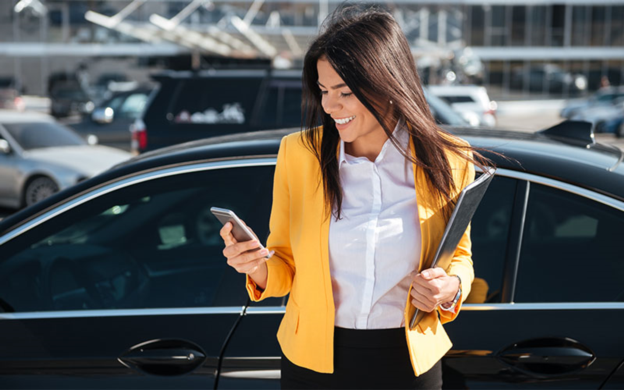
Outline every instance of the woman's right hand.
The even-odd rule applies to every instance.
[[[237,272],[249,275],[254,281],[259,288],[264,289],[266,286],[268,275],[268,271],[266,263],[269,252],[266,248],[259,249],[261,245],[257,238],[249,241],[239,242],[232,236],[232,225],[229,221],[220,229],[220,234],[226,246],[222,253],[227,259],[227,264],[234,268]]]

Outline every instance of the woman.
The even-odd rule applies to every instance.
[[[259,241],[235,242],[229,223],[221,230],[229,265],[247,276],[247,289],[253,301],[290,294],[285,315],[277,334],[282,352],[282,388],[441,388],[441,358],[452,346],[441,325],[455,318],[470,289],[473,278],[469,231],[465,232],[451,262],[428,270],[444,230],[456,195],[474,179],[474,157],[470,145],[438,128],[426,103],[408,42],[395,20],[385,10],[344,7],[330,16],[326,29],[312,44],[304,59],[303,80],[305,131],[289,135],[282,140],[276,165],[273,204],[267,248],[259,251]],[[416,307],[428,313],[412,331],[407,325]],[[269,260],[264,257],[271,251],[275,253]]]

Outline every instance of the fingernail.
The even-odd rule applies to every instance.
[[[425,277],[429,277],[429,272],[425,271],[421,273],[423,274],[422,275]]]
[[[274,255],[275,251],[273,250],[271,250],[267,256],[267,258],[270,258]]]
[[[263,249],[260,251],[260,255],[265,256],[269,254],[267,253],[269,253],[267,249]]]

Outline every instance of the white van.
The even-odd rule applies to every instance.
[[[497,103],[490,100],[485,87],[472,85],[431,85],[427,87],[432,93],[449,103],[453,109],[459,113],[474,126],[494,127],[496,124],[496,115]]]

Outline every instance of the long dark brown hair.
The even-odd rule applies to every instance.
[[[325,58],[363,105],[372,113],[392,142],[398,146],[398,142],[393,136],[390,124],[395,123],[401,118],[405,120],[415,148],[416,158],[398,148],[405,157],[424,169],[435,198],[443,205],[452,202],[453,175],[445,152],[454,153],[483,169],[487,160],[472,148],[460,143],[437,125],[424,96],[416,66],[407,40],[399,25],[387,11],[377,7],[350,5],[342,5],[327,18],[323,25],[322,32],[312,43],[304,59],[303,74],[303,100],[302,107],[305,133],[304,138],[306,145],[316,156],[320,165],[327,209],[340,219],[343,194],[339,175],[337,153],[340,137],[334,121],[323,109],[318,82],[317,61]],[[392,101],[390,113],[382,114],[384,103]],[[318,126],[320,121],[322,130]]]

